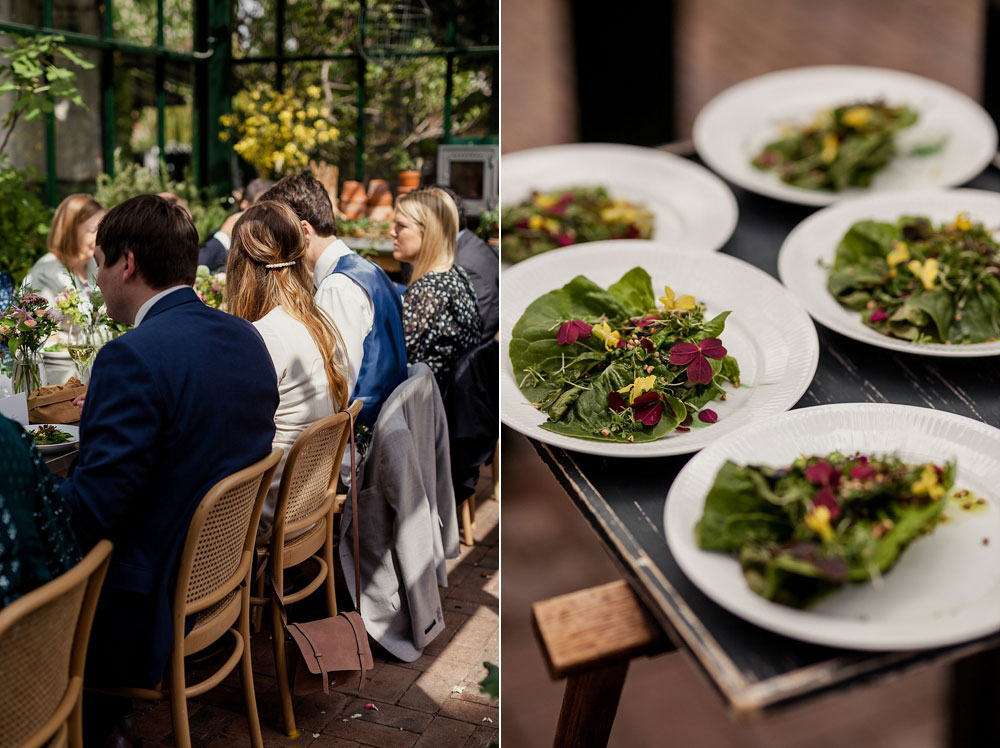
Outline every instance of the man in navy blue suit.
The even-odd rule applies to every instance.
[[[100,223],[96,241],[97,280],[112,319],[134,325],[134,329],[104,346],[96,358],[81,420],[81,451],[75,471],[61,486],[82,548],[109,537],[114,547],[91,638],[87,672],[88,685],[155,687],[163,676],[171,644],[170,595],[182,546],[191,516],[206,492],[216,481],[265,457],[271,449],[278,396],[275,371],[264,341],[249,322],[203,305],[190,287],[195,277],[198,243],[197,231],[185,209],[157,196],[144,194],[112,208]]]

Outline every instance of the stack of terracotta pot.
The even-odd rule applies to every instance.
[[[368,204],[368,216],[372,221],[391,220],[393,216],[393,196],[389,189],[388,183],[382,179],[373,179],[369,181],[367,202]]]
[[[404,170],[399,173],[399,183],[398,194],[401,195],[411,192],[419,187],[420,177],[420,171],[416,170]]]
[[[364,185],[360,182],[352,180],[345,180],[342,187],[339,202],[339,206],[342,213],[349,219],[355,219],[361,216],[366,215],[368,206],[368,199],[364,189]]]

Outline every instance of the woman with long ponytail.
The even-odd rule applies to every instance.
[[[313,422],[345,408],[354,383],[347,380],[348,368],[343,345],[334,322],[313,300],[311,275],[304,263],[306,238],[300,222],[289,206],[273,201],[264,201],[249,207],[234,226],[231,249],[228,254],[225,295],[228,311],[253,323],[263,337],[275,365],[280,399],[275,416],[276,432],[273,445],[282,447],[286,454],[300,433]],[[260,533],[269,535],[285,456],[275,473],[261,518]]]

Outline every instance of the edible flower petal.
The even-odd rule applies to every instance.
[[[569,320],[561,326],[557,335],[557,342],[562,345],[570,344],[580,340],[586,340],[592,335],[592,327],[581,320]]]
[[[647,326],[651,323],[659,320],[659,317],[654,315],[647,315],[640,318],[632,318],[633,324],[638,328],[643,328]]]
[[[711,365],[703,355],[699,355],[694,360],[687,368],[687,377],[690,382],[698,384],[707,384],[712,381],[713,373]]]
[[[665,291],[665,295],[658,299],[664,306],[665,310],[672,310],[676,309],[683,310],[693,310],[695,307],[695,298],[691,295],[685,294],[678,297],[670,286],[664,286]]]
[[[711,424],[718,422],[718,414],[713,410],[705,408],[698,413],[698,417],[702,422]]]
[[[820,156],[821,161],[825,164],[830,164],[835,160],[839,149],[839,142],[837,136],[833,133],[829,133],[824,137],[822,150]]]
[[[620,335],[618,331],[612,331],[608,323],[605,321],[592,327],[593,334],[604,341],[606,350],[612,350],[617,347],[620,339]]]
[[[655,385],[656,377],[654,374],[646,377],[639,377],[635,378],[634,382],[618,390],[621,394],[629,394],[629,403],[633,405],[639,396],[651,391]]]
[[[709,338],[699,342],[699,347],[703,355],[715,359],[721,359],[726,356],[727,352],[719,339],[713,338]]]
[[[859,464],[852,467],[850,471],[850,474],[852,478],[860,480],[867,480],[874,477],[878,474],[878,470],[872,466],[867,464]]]
[[[831,515],[829,508],[823,504],[819,506],[814,506],[813,510],[806,515],[804,519],[807,526],[819,535],[824,542],[830,542],[834,539],[835,535],[830,523]]]
[[[968,231],[972,225],[968,213],[964,212],[960,212],[957,216],[954,224],[956,229],[963,231]]]
[[[855,106],[846,110],[841,117],[843,123],[857,130],[862,129],[869,121],[873,111],[867,106]]]
[[[660,395],[654,390],[652,390],[635,397],[633,401],[633,406],[638,406],[657,401],[660,399]]]
[[[914,496],[925,495],[934,500],[940,499],[944,495],[945,491],[944,487],[940,485],[937,472],[933,464],[927,464],[918,480],[911,484],[910,489]]]
[[[541,215],[535,214],[528,219],[528,228],[535,230],[543,228],[545,220]]]
[[[663,407],[661,402],[658,397],[655,401],[643,403],[635,408],[634,413],[635,420],[639,421],[646,426],[656,426],[661,419]]]
[[[669,350],[669,360],[671,364],[681,366],[687,365],[687,374],[689,382],[706,384],[711,381],[714,373],[705,356],[716,359],[720,359],[726,355],[726,350],[718,339],[711,338],[695,343],[677,343]]]
[[[688,343],[677,343],[669,350],[669,360],[671,364],[683,366],[688,364],[698,357],[700,350],[696,344]]]
[[[830,520],[836,520],[841,511],[840,505],[829,485],[824,485],[814,497],[813,502],[814,507],[824,507],[830,512]]]
[[[826,485],[835,484],[839,475],[834,467],[827,460],[821,460],[811,464],[805,468],[804,473],[805,477],[811,482],[818,485]]]
[[[533,200],[536,207],[542,210],[546,210],[556,204],[560,200],[555,195],[549,194],[542,194],[541,193],[534,195]]]
[[[614,390],[613,390],[608,393],[608,404],[611,409],[616,412],[621,412],[628,406],[621,394]]]
[[[893,248],[885,258],[890,267],[894,267],[910,259],[911,256],[906,243],[901,241],[893,241]]]
[[[871,314],[869,318],[871,322],[875,323],[883,321],[889,317],[886,311],[879,309],[875,309]]]
[[[927,259],[922,264],[917,260],[911,260],[907,267],[921,282],[926,290],[932,290],[934,287],[934,282],[938,274],[939,269],[937,259],[932,257]]]

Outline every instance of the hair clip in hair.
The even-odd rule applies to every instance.
[[[296,261],[291,261],[287,262],[270,264],[266,264],[263,266],[267,269],[273,269],[292,266],[296,264]]]

